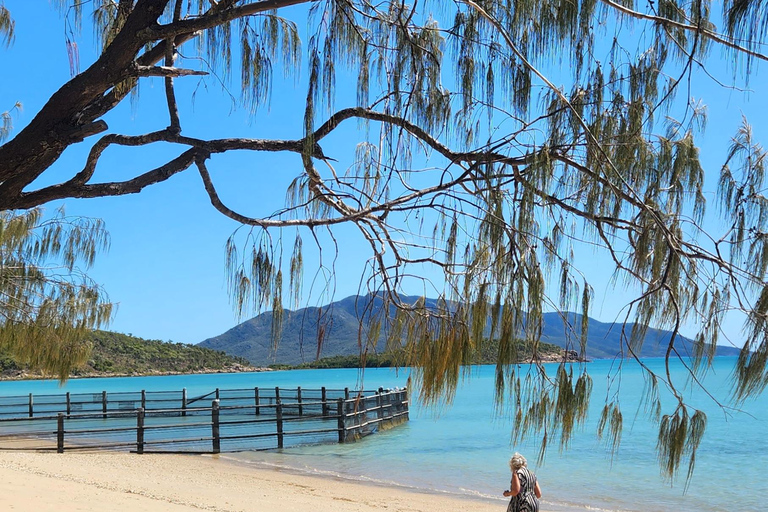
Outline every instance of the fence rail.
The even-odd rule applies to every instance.
[[[407,391],[403,389],[354,390],[304,389],[279,388],[219,389],[194,397],[188,397],[186,390],[165,392],[100,393],[28,396],[27,409],[19,414],[20,397],[0,397],[0,449],[73,450],[128,449],[137,453],[169,452],[219,453],[223,451],[238,451],[282,448],[288,445],[351,441],[408,420],[409,406]],[[128,409],[128,402],[136,406]]]
[[[304,400],[331,401],[340,398],[348,399],[352,396],[374,394],[377,390],[319,389],[285,388],[257,388],[216,389],[204,394],[189,397],[186,388],[179,391],[157,391],[115,392],[49,394],[12,396],[0,397],[0,419],[21,416],[31,417],[61,412],[68,414],[79,412],[99,412],[104,413],[117,410],[135,410],[141,407],[146,410],[167,409],[184,409],[201,403],[209,405],[211,400],[218,399],[224,404],[237,405],[254,404],[258,407],[261,403],[273,405],[277,399],[292,401],[302,409]]]

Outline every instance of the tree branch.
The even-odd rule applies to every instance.
[[[334,114],[313,133],[313,140],[318,141],[325,137],[343,121],[352,118],[358,118],[372,120],[390,124],[401,127],[426,144],[453,163],[464,162],[477,162],[481,156],[487,161],[509,165],[527,165],[533,160],[530,155],[519,157],[510,157],[499,153],[478,151],[460,152],[453,151],[441,143],[424,130],[404,118],[360,107],[354,107],[341,110]]]
[[[601,0],[602,2],[619,11],[633,18],[651,21],[661,25],[672,26],[684,30],[698,33],[714,41],[758,59],[768,61],[768,56],[741,46],[717,33],[702,27],[687,24],[679,22],[662,17],[643,13],[633,10],[618,3],[612,0]]]
[[[12,140],[0,147],[0,203],[1,208],[11,199],[20,194],[24,187],[31,183],[57,160],[66,147],[83,138],[82,126],[91,123],[95,118],[82,117],[83,110],[103,95],[106,91],[124,78],[137,53],[147,41],[139,35],[142,30],[155,24],[169,0],[139,0],[120,31],[98,59],[86,70],[72,79],[55,93],[30,123]]]
[[[181,133],[181,128],[178,109],[173,82],[173,76],[166,76],[165,81],[165,87],[166,97],[170,118],[169,131],[176,134]],[[173,66],[176,49],[171,38],[166,42],[165,61],[165,66]],[[173,21],[178,22],[181,16],[182,0],[176,0],[174,10]]]
[[[214,7],[204,15],[193,19],[176,21],[170,24],[161,26],[151,31],[152,37],[157,40],[161,39],[166,40],[177,36],[191,34],[218,26],[234,20],[268,11],[311,2],[315,0],[264,0],[257,2],[243,5],[239,7],[231,7],[222,9]]]
[[[235,150],[264,151],[276,152],[285,151],[300,153],[304,150],[303,141],[294,141],[251,139],[220,139],[208,141],[180,136],[167,129],[138,136],[108,135],[99,140],[92,149],[81,172],[66,182],[34,191],[21,193],[15,198],[8,199],[6,209],[30,208],[54,200],[69,197],[92,197],[122,195],[140,192],[145,187],[158,183],[187,168],[192,164],[196,155],[219,153]],[[156,142],[165,142],[185,145],[192,147],[179,157],[165,165],[127,181],[86,185],[94,173],[99,159],[105,150],[112,144],[127,146],[142,146]]]
[[[174,160],[134,178],[123,182],[114,182],[89,185],[80,185],[72,180],[60,185],[56,185],[28,193],[22,193],[13,208],[28,208],[54,200],[68,197],[85,198],[105,197],[131,194],[139,192],[148,186],[165,181],[174,175],[188,168],[194,161],[200,149],[194,148],[186,151]]]
[[[195,70],[165,66],[137,66],[137,76],[144,77],[151,77],[153,76],[170,78],[184,76],[207,76],[209,73],[205,71]]]
[[[205,20],[209,22],[214,19],[225,9],[231,6],[231,2],[222,1],[213,6],[206,14],[194,20],[183,20],[164,26],[164,29],[157,29],[153,31],[145,31],[144,35],[155,40],[164,39],[155,46],[138,57],[137,64],[141,66],[152,66],[164,58],[170,45],[175,49],[199,35],[201,29],[188,24]],[[124,99],[131,89],[121,90],[113,87],[111,90],[93,102],[83,110],[85,117],[92,119],[96,119],[112,109]],[[252,15],[272,9],[309,2],[314,0],[271,0],[247,5],[242,7],[240,16]],[[217,25],[210,25],[203,28],[211,28]],[[183,29],[179,28],[180,24],[185,24]]]

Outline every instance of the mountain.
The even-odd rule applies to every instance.
[[[247,360],[195,345],[144,339],[124,334],[104,331],[93,331],[88,338],[93,347],[89,360],[82,366],[72,372],[71,377],[95,376],[140,375],[250,371],[255,370]],[[34,378],[43,376],[17,363],[6,353],[0,352],[0,374],[2,378]]]
[[[266,312],[240,324],[218,336],[202,341],[199,346],[221,351],[244,358],[258,365],[282,364],[295,365],[316,360],[321,357],[358,354],[358,335],[360,327],[360,314],[370,297],[351,296],[324,307],[308,307],[294,311],[284,310],[282,337],[276,352],[272,348],[272,312]],[[323,334],[323,341],[319,355],[317,346],[318,330]],[[378,298],[374,298],[373,306],[380,308],[382,301]]]
[[[358,339],[361,313],[370,305],[370,310],[376,310],[382,307],[381,299],[376,296],[351,296],[321,308],[309,307],[293,311],[285,310],[282,336],[277,350],[273,351],[271,330],[272,326],[272,312],[263,313],[238,325],[218,336],[202,341],[199,346],[221,351],[244,358],[256,365],[286,364],[296,365],[313,361],[319,358],[359,354]],[[588,330],[587,358],[592,359],[612,358],[618,356],[621,336],[621,325],[605,323],[589,318]],[[558,313],[545,313],[543,317],[543,330],[542,341],[578,351],[578,336],[571,335],[572,342],[568,343],[568,324],[572,325],[578,335],[581,322],[581,314],[569,313],[562,316]],[[655,357],[664,356],[671,333],[649,328],[640,357]],[[675,344],[682,354],[687,354],[691,341],[680,336]],[[738,355],[738,349],[730,347],[718,347],[717,355]],[[317,345],[319,329],[322,334],[323,342],[319,353]],[[436,301],[428,298],[427,305],[434,305]],[[626,333],[631,332],[632,323],[626,326]],[[418,297],[409,297],[405,299],[415,301]]]
[[[574,313],[561,314],[552,312],[543,314],[543,325],[542,340],[559,346],[579,350],[579,338],[582,315]],[[607,359],[616,357],[622,345],[621,340],[622,325],[617,323],[605,323],[589,318],[588,323],[587,355],[588,359]],[[639,357],[665,357],[672,332],[648,328]],[[675,342],[675,347],[682,356],[691,355],[691,340],[682,336],[678,336]],[[718,346],[716,356],[735,356],[739,354],[739,348],[724,346]],[[630,323],[624,327],[625,337],[629,337],[634,324]],[[571,329],[570,345],[568,333]]]

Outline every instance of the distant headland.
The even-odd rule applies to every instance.
[[[86,364],[78,368],[69,376],[72,378],[167,375],[266,371],[270,369],[255,366],[245,359],[195,345],[149,340],[125,334],[103,331],[96,331],[90,334],[89,341],[94,348]],[[14,380],[51,378],[14,361],[8,354],[0,352],[0,380]]]

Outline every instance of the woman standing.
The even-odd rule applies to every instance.
[[[521,454],[515,453],[509,461],[510,468],[512,472],[512,477],[510,490],[504,491],[503,496],[512,498],[507,508],[507,512],[539,512],[539,498],[541,498],[541,491],[536,476],[527,467],[527,461]]]

